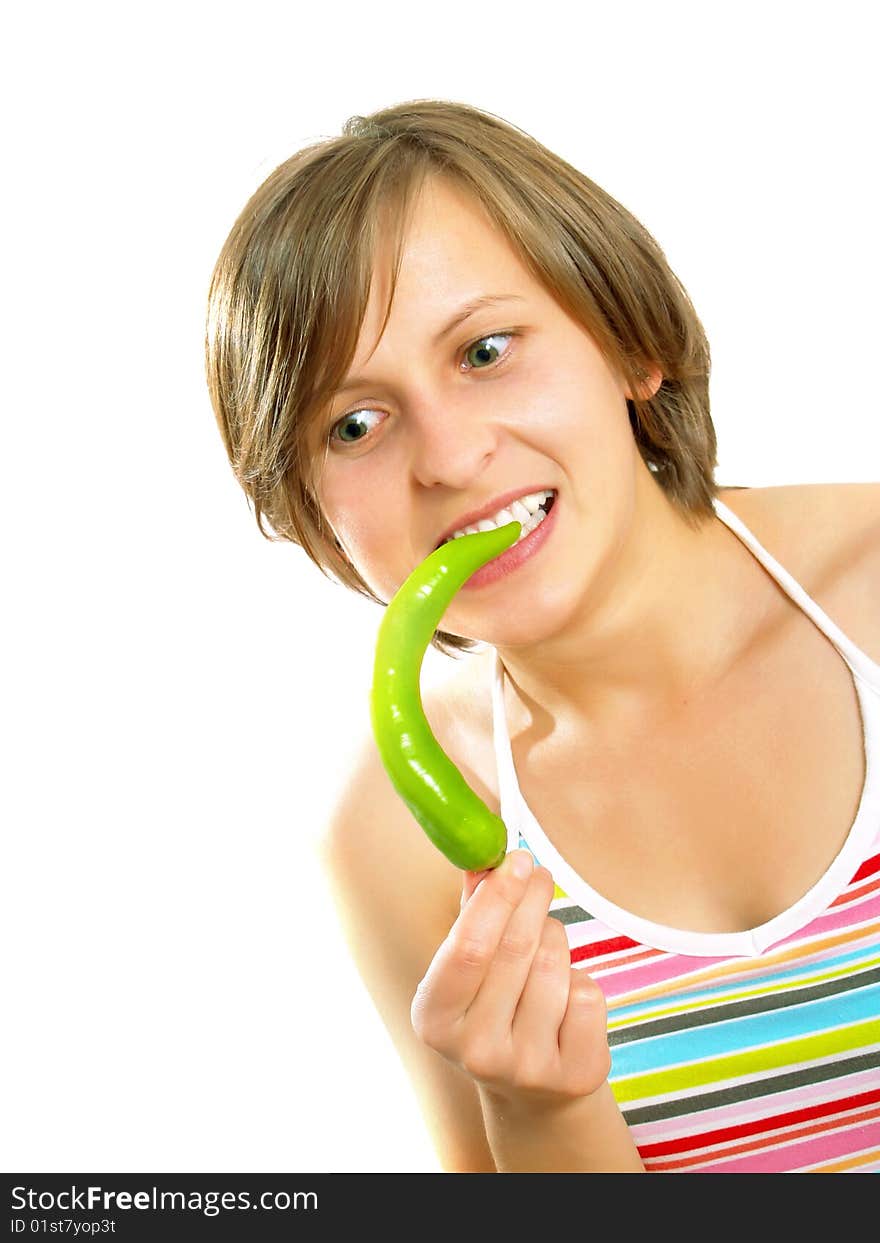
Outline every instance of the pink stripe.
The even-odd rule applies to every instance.
[[[791,1142],[774,1151],[759,1152],[746,1157],[725,1161],[717,1161],[704,1165],[684,1167],[689,1172],[751,1173],[791,1172],[809,1166],[848,1156],[862,1149],[870,1149],[880,1144],[880,1121],[854,1126],[847,1131],[827,1133],[808,1140]]]
[[[728,983],[732,989],[759,979],[768,972],[768,964],[762,959],[736,959],[730,956],[710,958],[678,955],[669,953],[654,963],[629,971],[622,970],[614,974],[596,973],[596,979],[608,999],[654,985],[666,983],[671,986],[666,993],[672,993],[674,989],[700,992]],[[694,976],[715,965],[736,962],[736,971],[721,978],[691,981],[688,977]],[[801,964],[794,960],[783,965],[787,969]],[[659,1004],[663,1000],[664,994],[651,999]]]
[[[757,1100],[735,1103],[687,1115],[686,1119],[674,1118],[653,1122],[629,1125],[634,1139],[639,1145],[667,1140],[684,1134],[691,1135],[772,1115],[776,1115],[823,1102],[854,1096],[861,1091],[878,1086],[878,1069],[869,1070],[816,1084],[808,1085],[762,1097]]]
[[[834,908],[815,918],[807,927],[796,932],[779,942],[774,943],[770,951],[796,942],[806,935],[816,936],[869,921],[880,916],[880,893],[865,902],[852,904],[841,910]]]
[[[626,971],[622,970],[613,974],[598,972],[594,975],[608,1000],[629,992],[660,983],[669,982],[685,985],[686,981],[680,978],[718,963],[727,962],[728,958],[722,956],[717,958],[687,957],[674,954],[668,954],[658,961]]]
[[[716,964],[736,961],[732,956],[710,957],[683,956],[669,953],[658,961],[630,970],[621,970],[610,974],[600,971],[593,973],[608,1000],[642,988],[671,981],[682,987],[688,987],[686,976],[703,970]],[[766,953],[766,957],[802,941],[823,936],[880,917],[880,893],[869,901],[821,916],[791,936],[773,944]],[[765,959],[744,958],[741,962],[741,970],[730,979],[738,981],[761,975],[768,968]],[[802,958],[789,960],[785,965],[785,969],[823,959],[823,955],[841,953],[840,947],[812,952],[806,944]]]

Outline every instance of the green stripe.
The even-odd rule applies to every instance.
[[[725,1080],[826,1057],[876,1042],[880,1036],[877,1020],[872,1019],[838,1029],[773,1045],[765,1045],[739,1053],[614,1080],[611,1087],[619,1104],[676,1092]]]
[[[770,1098],[775,1094],[810,1085],[841,1079],[871,1069],[880,1068],[880,1050],[870,1053],[774,1075],[724,1088],[641,1106],[631,1107],[623,1111],[625,1120],[631,1126],[693,1115],[702,1111],[759,1099]],[[611,1087],[615,1092],[615,1084],[612,1080]]]

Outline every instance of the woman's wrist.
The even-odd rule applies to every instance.
[[[607,1079],[591,1095],[565,1100],[501,1093],[479,1084],[480,1096],[488,1140],[499,1172],[645,1172],[641,1158],[608,1083]]]

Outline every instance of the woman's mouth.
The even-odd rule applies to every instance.
[[[524,531],[515,544],[474,573],[463,585],[461,590],[466,591],[486,586],[510,574],[532,559],[546,543],[555,528],[558,518],[558,493],[553,489],[551,496],[544,501],[528,523],[524,523]]]
[[[438,549],[455,538],[459,538],[478,529],[487,530],[505,525],[512,520],[521,521],[522,529],[517,543],[529,536],[541,523],[554,504],[557,494],[555,489],[546,489],[523,497],[507,506],[503,512],[492,519],[484,519],[451,535],[437,545]],[[514,506],[519,511],[519,515],[514,514]]]

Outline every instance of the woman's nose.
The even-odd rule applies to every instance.
[[[413,474],[424,487],[440,483],[457,488],[465,487],[483,468],[497,448],[498,425],[486,408],[487,399],[483,396],[482,405],[474,398],[468,399],[423,401],[410,422],[411,461]]]

